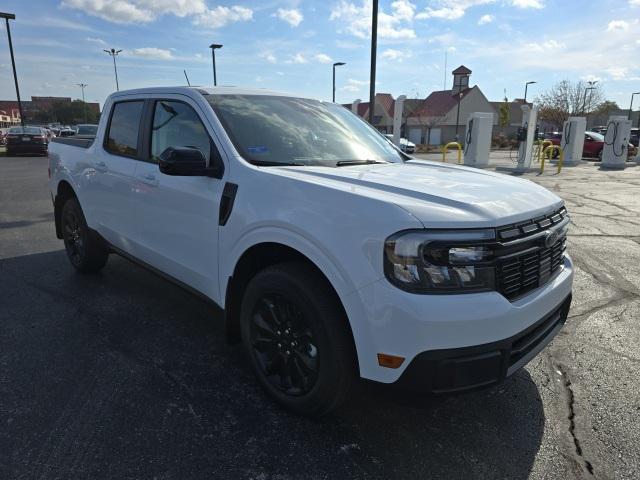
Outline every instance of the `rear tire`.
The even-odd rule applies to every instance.
[[[83,273],[88,273],[98,271],[104,267],[108,258],[108,252],[98,235],[87,226],[86,221],[81,208],[76,198],[69,198],[65,202],[62,208],[61,219],[62,233],[66,251],[70,262],[75,269]]]
[[[267,268],[256,275],[247,286],[242,303],[240,319],[243,346],[251,366],[259,382],[269,395],[286,408],[299,414],[311,416],[322,416],[336,409],[347,397],[357,378],[356,355],[347,319],[335,293],[320,274],[310,266],[298,262],[278,264]]]

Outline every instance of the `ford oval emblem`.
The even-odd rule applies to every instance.
[[[551,248],[557,241],[559,237],[559,233],[558,230],[548,230],[544,239],[544,244],[546,248]]]

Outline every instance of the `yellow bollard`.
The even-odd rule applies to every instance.
[[[559,154],[557,170],[558,175],[561,171],[564,157],[564,153],[560,146],[556,145],[550,145],[545,148],[542,155],[541,160],[541,164],[540,175],[544,172],[545,159],[547,158],[551,159],[555,150],[558,150]]]
[[[544,140],[538,144],[539,146],[537,153],[537,163],[540,163],[543,153],[548,146],[552,146],[553,144],[554,143],[549,140]]]
[[[462,147],[460,143],[456,142],[450,142],[445,145],[444,145],[442,153],[443,157],[443,162],[446,163],[446,155],[448,151],[449,147],[456,147],[458,151],[458,164],[461,164],[462,158]]]

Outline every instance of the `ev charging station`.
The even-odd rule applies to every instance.
[[[624,169],[626,165],[631,126],[631,120],[623,116],[610,116],[604,136],[605,145],[602,151],[602,157],[601,168],[606,169]]]
[[[487,167],[489,163],[489,159],[493,124],[493,113],[475,112],[469,116],[466,126],[466,134],[464,148],[464,165],[482,168]]]
[[[532,157],[538,110],[537,106],[530,107],[526,104],[521,106],[523,113],[522,125],[519,130],[518,139],[520,141],[518,153],[518,162],[515,171],[518,172],[527,172],[531,167]]]
[[[564,153],[563,166],[574,166],[580,164],[582,160],[586,127],[586,118],[582,117],[570,117],[563,125],[563,131],[560,146]]]
[[[393,143],[400,149],[400,141],[401,137],[400,135],[403,113],[404,103],[406,99],[406,95],[400,95],[396,100],[394,108],[393,127]]]

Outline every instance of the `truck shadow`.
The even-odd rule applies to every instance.
[[[113,256],[100,274],[84,276],[73,273],[62,250],[0,260],[0,290],[6,300],[0,312],[0,362],[3,371],[0,386],[0,453],[0,477],[123,478],[422,478],[527,478],[542,440],[545,416],[539,391],[526,370],[497,388],[469,394],[442,398],[417,397],[363,382],[346,407],[333,415],[316,421],[291,415],[273,404],[256,385],[238,347],[226,346],[220,310],[121,258]]]

